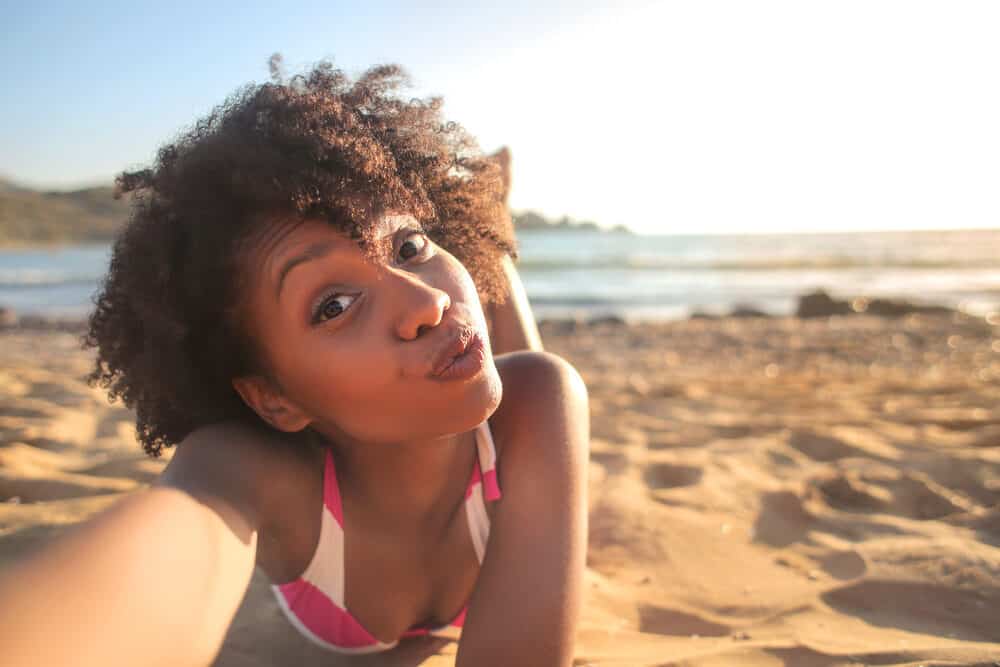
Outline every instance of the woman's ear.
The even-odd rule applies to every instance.
[[[287,432],[297,432],[303,430],[311,421],[305,413],[296,405],[287,399],[273,383],[268,379],[259,375],[251,375],[232,379],[232,386],[246,404],[262,419],[276,429]]]

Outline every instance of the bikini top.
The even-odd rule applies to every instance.
[[[281,608],[289,620],[306,638],[329,650],[345,653],[367,653],[391,649],[398,644],[398,640],[388,643],[377,640],[345,607],[344,528],[342,504],[331,450],[327,448],[324,470],[324,499],[319,542],[309,565],[296,581],[271,586]],[[480,565],[483,561],[490,528],[485,502],[502,498],[496,475],[496,451],[488,423],[484,421],[476,427],[477,462],[474,466],[465,494],[465,512],[474,548]],[[467,604],[449,624],[438,628],[414,627],[404,633],[401,638],[441,633],[452,627],[460,628],[463,624],[467,608]]]

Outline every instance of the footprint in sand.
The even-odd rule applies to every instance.
[[[699,483],[704,475],[701,468],[690,466],[665,463],[654,463],[648,465],[644,474],[645,481],[650,488],[656,490],[691,486]]]
[[[986,426],[970,431],[971,439],[970,446],[978,448],[1000,447],[1000,424],[995,424]]]
[[[591,450],[590,459],[603,467],[608,474],[619,474],[624,471],[628,464],[628,458],[624,453],[613,451],[595,451]]]
[[[756,429],[752,426],[740,425],[712,425],[713,437],[721,439],[738,439],[745,438],[758,433],[762,429]]]
[[[830,553],[824,556],[820,563],[821,568],[830,576],[841,581],[856,579],[864,575],[868,568],[865,559],[855,550],[847,550]]]
[[[700,432],[694,429],[686,429],[682,432],[669,430],[647,432],[646,448],[652,450],[695,448],[700,447],[710,440],[708,431]]]
[[[833,475],[814,482],[826,502],[835,509],[852,512],[880,512],[917,520],[931,520],[974,509],[972,503],[922,475],[887,469],[865,474],[854,471],[839,471]]]
[[[39,402],[32,402],[29,400],[22,400],[13,405],[0,405],[0,417],[12,417],[38,419],[49,419],[54,417],[55,413],[49,405]]]
[[[873,579],[840,587],[822,594],[823,601],[840,612],[858,617],[872,625],[970,641],[983,641],[1000,642],[1000,590],[993,588],[969,590],[918,582]]]
[[[92,396],[74,388],[74,386],[69,386],[55,382],[38,381],[31,383],[31,393],[36,396],[43,396],[45,400],[57,405],[65,407],[79,407],[93,402]]]
[[[821,462],[828,462],[862,454],[857,450],[838,438],[819,434],[809,431],[793,431],[788,440],[789,445],[813,460]]]
[[[135,416],[133,412],[121,406],[114,406],[107,409],[101,417],[95,430],[95,438],[118,438],[123,436],[123,434],[130,434],[134,432],[135,424]]]
[[[668,608],[651,605],[640,605],[638,609],[639,613],[639,631],[664,635],[688,637],[694,635],[705,637],[720,637],[730,635],[731,627],[706,620],[696,615]]]
[[[759,514],[754,524],[754,541],[764,543],[774,547],[785,547],[797,542],[804,541],[811,527],[816,523],[816,519],[805,509],[802,498],[790,491],[778,491],[762,495]]]

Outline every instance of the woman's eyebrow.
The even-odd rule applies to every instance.
[[[275,294],[276,299],[280,299],[280,294],[285,278],[291,270],[302,263],[325,257],[333,251],[337,244],[332,241],[325,241],[316,243],[306,248],[302,253],[291,258],[283,265],[279,273],[278,282]]]

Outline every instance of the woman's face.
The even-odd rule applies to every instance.
[[[474,283],[465,267],[452,255],[428,239],[412,215],[386,215],[377,223],[382,244],[377,261],[367,260],[356,242],[326,223],[312,220],[295,225],[275,225],[257,243],[248,303],[252,334],[266,359],[273,386],[288,410],[300,412],[306,424],[338,442],[387,443],[466,432],[490,416],[499,404],[502,388],[489,343],[485,318]],[[443,353],[458,338],[465,341],[472,332],[482,341],[485,360],[474,374],[448,379],[432,374]]]

